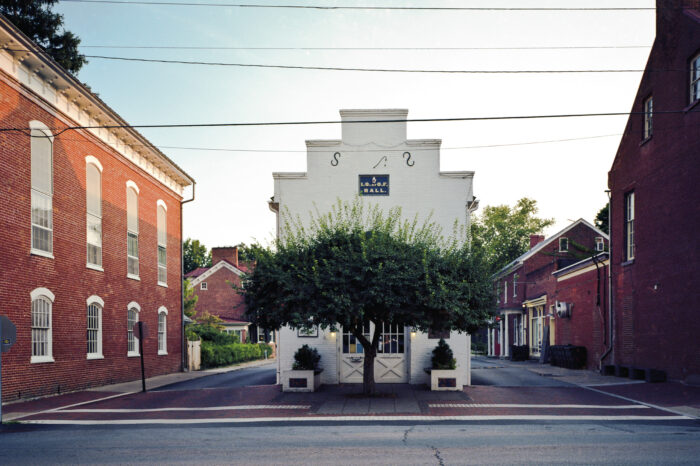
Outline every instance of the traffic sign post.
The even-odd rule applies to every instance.
[[[134,324],[134,333],[138,333],[139,344],[140,360],[141,364],[142,386],[142,392],[146,392],[145,377],[144,358],[143,345],[143,341],[148,335],[148,329],[145,323],[141,321]]]
[[[8,352],[16,340],[16,327],[6,316],[0,316],[0,424],[2,424],[2,353]]]

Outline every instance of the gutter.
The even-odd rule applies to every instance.
[[[191,199],[185,200],[180,202],[180,231],[181,237],[180,242],[181,274],[180,278],[181,294],[181,371],[184,372],[186,368],[185,362],[186,356],[185,325],[185,321],[184,302],[185,298],[184,277],[184,250],[183,246],[184,240],[182,237],[183,229],[183,214],[184,212],[183,205],[195,200],[195,193],[196,183],[193,179],[192,188],[192,195]]]

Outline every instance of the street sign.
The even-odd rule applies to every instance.
[[[135,322],[133,328],[133,330],[134,336],[142,340],[143,339],[148,338],[149,334],[148,327],[146,323],[144,322]]]
[[[16,341],[16,328],[14,324],[5,316],[0,316],[0,352],[4,353],[9,351],[12,346]]]

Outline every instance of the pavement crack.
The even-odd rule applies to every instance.
[[[414,430],[416,426],[415,425],[409,428],[410,429],[405,430],[402,441],[403,444],[407,444],[407,442],[408,434]]]
[[[438,461],[438,463],[440,466],[444,466],[445,464],[440,452],[437,448],[437,447],[431,445],[430,447],[433,451],[434,455]]]

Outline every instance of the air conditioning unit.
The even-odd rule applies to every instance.
[[[565,317],[570,317],[571,309],[573,305],[572,303],[569,303],[557,301],[555,307],[556,312],[558,317],[562,318]]]

